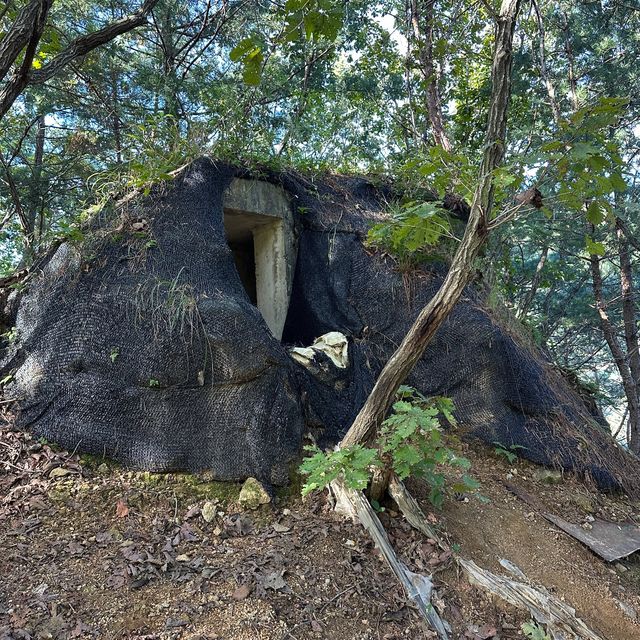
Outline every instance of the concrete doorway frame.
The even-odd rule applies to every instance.
[[[296,257],[296,248],[292,212],[288,196],[282,188],[267,182],[235,178],[225,193],[223,201],[224,225],[228,244],[233,252],[240,277],[250,298],[259,310],[274,337],[281,340],[289,304]],[[253,249],[253,264],[246,254]],[[255,269],[255,280],[252,279],[251,269]]]

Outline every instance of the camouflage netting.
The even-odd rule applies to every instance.
[[[252,305],[241,282],[223,228],[222,196],[233,177],[246,176],[244,171],[203,159],[190,166],[174,183],[120,205],[93,222],[80,246],[64,243],[48,256],[20,300],[15,321],[17,340],[7,348],[0,364],[0,378],[13,374],[5,393],[17,399],[20,421],[38,434],[72,449],[107,455],[135,467],[153,470],[210,469],[219,479],[242,479],[250,474],[275,483],[286,482],[289,464],[298,456],[304,434],[311,431],[322,443],[334,442],[346,430],[369,392],[378,373],[440,281],[438,273],[415,273],[409,287],[391,258],[372,254],[361,242],[372,221],[382,219],[381,192],[363,179],[329,178],[314,184],[291,174],[269,174],[260,178],[281,184],[292,198],[298,247],[293,289],[282,343],[272,336],[257,308]],[[523,446],[522,455],[536,462],[575,470],[591,477],[603,488],[637,489],[633,461],[591,418],[579,398],[540,356],[500,326],[483,306],[481,294],[469,289],[411,376],[409,383],[424,393],[452,396],[463,431],[487,442]],[[349,367],[340,370],[322,356],[308,369],[291,359],[287,346],[310,344],[318,335],[337,330],[349,337]]]

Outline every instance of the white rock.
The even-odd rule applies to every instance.
[[[201,514],[203,519],[208,523],[212,522],[216,516],[217,508],[212,502],[208,501],[203,506],[201,510]]]

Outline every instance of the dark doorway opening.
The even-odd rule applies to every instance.
[[[229,241],[228,244],[233,253],[236,269],[239,275],[245,290],[253,305],[257,305],[256,265],[255,264],[255,253],[253,237],[252,236],[242,241]]]

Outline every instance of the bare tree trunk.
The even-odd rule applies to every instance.
[[[542,273],[547,260],[550,247],[546,244],[543,248],[540,258],[538,262],[534,276],[532,280],[530,288],[519,309],[517,315],[518,318],[522,318],[527,314],[539,287],[542,277]]]
[[[576,112],[579,108],[579,102],[577,90],[577,83],[575,69],[575,60],[569,30],[569,20],[566,11],[562,13],[564,22],[562,28],[565,39],[565,52],[569,66],[568,71],[570,94],[571,101],[573,109]]]
[[[409,116],[411,124],[411,138],[416,147],[419,148],[424,145],[425,135],[419,136],[416,118],[415,100],[412,81],[412,54],[410,40],[410,34],[412,30],[411,23],[411,5],[413,0],[405,0],[405,10],[407,25],[407,38],[408,42],[405,60],[404,76],[409,108]],[[405,143],[408,149],[410,148],[408,139],[405,135]]]
[[[545,32],[543,18],[537,1],[533,0],[532,4],[535,12],[538,25],[539,39],[539,62],[540,72],[548,94],[553,115],[556,126],[560,123],[561,117],[560,110],[557,102],[554,85],[550,78],[546,64],[545,39]]]
[[[436,294],[423,309],[398,348],[381,372],[371,393],[341,443],[342,447],[368,441],[375,436],[380,425],[391,407],[398,388],[422,356],[426,347],[461,297],[463,290],[473,275],[473,263],[486,240],[493,201],[493,172],[501,163],[504,157],[507,114],[511,91],[512,50],[513,36],[521,0],[503,0],[497,22],[492,70],[492,89],[483,157],[470,215],[464,236],[456,252],[447,276]]]
[[[28,210],[26,216],[27,227],[24,232],[27,236],[27,246],[33,251],[35,251],[36,241],[40,227],[36,222],[42,209],[42,192],[41,185],[44,154],[45,134],[45,114],[40,114],[37,119],[36,125],[35,148],[31,182],[29,192],[29,197]]]
[[[438,80],[433,57],[433,33],[435,0],[427,0],[424,4],[424,36],[422,32],[418,0],[411,0],[411,25],[418,48],[418,54],[421,67],[421,71],[426,83],[426,98],[428,114],[435,143],[448,152],[452,152],[452,145],[445,129],[440,96],[438,86]]]
[[[634,247],[638,251],[640,251],[640,240],[633,235],[629,229],[625,221],[618,217],[616,219],[616,225],[624,234],[626,238],[630,245]]]
[[[634,416],[630,413],[630,422],[629,429],[631,438],[629,444],[630,448],[636,452],[640,452],[640,355],[638,337],[638,324],[636,316],[632,270],[629,248],[629,243],[622,228],[616,218],[616,228],[620,265],[620,280],[622,299],[622,306],[625,342],[631,379],[634,388],[635,400],[639,408],[638,414]]]
[[[597,255],[591,254],[590,261],[593,288],[597,311],[600,319],[600,325],[621,378],[629,410],[629,440],[630,448],[637,454],[640,450],[640,404],[636,388],[627,359],[617,339],[614,327],[608,315],[606,303],[604,299],[603,286],[600,264],[600,259]]]

